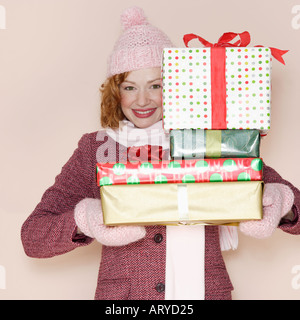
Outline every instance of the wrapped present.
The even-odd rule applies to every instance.
[[[163,123],[165,129],[182,129],[186,128],[215,129],[259,129],[265,133],[270,129],[271,99],[271,53],[269,48],[217,48],[180,48],[164,49],[163,58]]]
[[[252,220],[258,220],[262,218],[262,199],[263,181],[249,181],[247,182],[198,183],[192,184],[163,184],[157,185],[151,184],[129,185],[111,185],[100,187],[103,215],[105,224],[110,226],[127,225],[166,225],[189,224],[220,224],[237,223],[241,221]]]
[[[284,63],[281,56],[287,52],[279,49],[259,46],[247,47],[250,42],[250,36],[248,31],[240,34],[226,33],[220,38],[217,44],[213,44],[194,34],[184,36],[186,46],[191,39],[198,38],[206,48],[165,48],[163,54],[162,68],[163,84],[163,122],[165,130],[186,128],[197,129],[258,129],[264,136],[270,128],[271,104],[271,61],[273,56]],[[233,44],[229,42],[236,36],[241,39]]]
[[[218,130],[184,129],[170,130],[170,154],[172,159],[182,159],[221,158],[242,158],[247,157],[252,158],[256,158],[260,156],[260,134],[258,130]]]
[[[223,158],[218,159],[202,159],[180,160],[165,160],[151,162],[97,163],[97,182],[99,186],[127,184],[152,184],[175,183],[219,182],[226,181],[255,181],[262,180],[263,163],[261,158],[237,158],[233,159]]]

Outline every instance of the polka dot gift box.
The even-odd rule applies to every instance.
[[[218,50],[219,48],[212,49],[208,48],[203,49],[189,48],[173,48],[164,50],[163,71],[163,117],[165,129],[182,129],[186,128],[203,129],[258,129],[266,133],[270,128],[271,102],[271,54],[269,48],[225,48],[226,58],[224,79],[226,87],[222,90],[215,90],[219,85],[215,76],[212,72],[211,59],[211,50]],[[218,67],[223,61],[215,61],[214,73],[225,68]],[[224,104],[219,102],[224,97]]]
[[[270,129],[271,121],[271,71],[272,55],[282,61],[281,55],[286,52],[278,49],[265,47],[245,47],[250,41],[250,35],[246,32],[242,34],[225,33],[216,46],[197,36],[207,48],[165,48],[163,54],[162,72],[163,84],[163,122],[165,130],[176,129],[258,129],[263,136]],[[229,36],[230,40],[236,35],[240,35],[241,41],[232,45],[223,40]],[[246,45],[239,47],[235,45]]]

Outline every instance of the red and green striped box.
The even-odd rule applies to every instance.
[[[262,177],[263,163],[261,158],[236,158],[232,159],[226,158],[220,158],[216,159],[204,159],[182,160],[167,160],[151,162],[137,162],[97,163],[97,182],[98,186],[136,184],[150,184],[173,183],[186,183],[209,182],[244,181],[261,181]]]

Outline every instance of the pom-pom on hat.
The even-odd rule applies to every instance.
[[[127,9],[121,14],[121,21],[123,32],[116,43],[112,52],[109,58],[108,64],[107,77],[122,73],[145,68],[161,67],[162,52],[165,47],[173,47],[173,45],[167,36],[160,30],[149,23],[142,9],[134,6]]]

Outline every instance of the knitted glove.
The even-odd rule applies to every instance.
[[[239,227],[241,231],[247,235],[257,238],[261,239],[269,237],[276,229],[280,222],[281,218],[285,216],[291,209],[293,205],[294,201],[294,194],[292,190],[287,186],[283,184],[277,183],[269,183],[265,184],[263,196],[263,220],[242,222]]]
[[[146,231],[144,227],[136,226],[131,226],[111,227],[103,225],[103,217],[101,205],[101,201],[98,199],[87,198],[82,200],[76,205],[74,215],[76,223],[81,232],[90,237],[95,239],[102,244],[108,246],[123,246],[141,239],[146,235]]]

